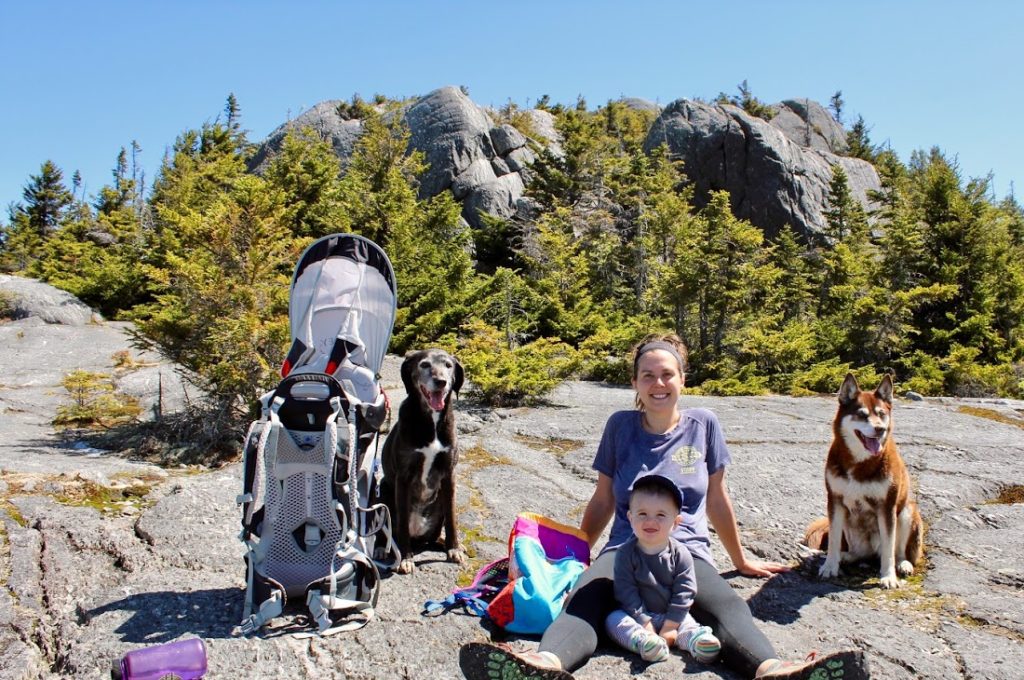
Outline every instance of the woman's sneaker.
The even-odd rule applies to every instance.
[[[870,673],[866,657],[860,650],[848,650],[821,656],[813,651],[803,663],[776,661],[771,667],[764,670],[755,678],[769,680],[870,680]]]
[[[629,649],[634,652],[638,653],[642,659],[648,662],[660,662],[669,658],[669,649],[666,641],[658,635],[652,632],[643,629],[639,629],[630,637]]]
[[[717,637],[713,635],[712,629],[707,626],[701,626],[692,632],[686,641],[684,649],[689,652],[694,659],[701,663],[708,664],[712,663],[717,660],[721,650],[721,644]],[[681,643],[684,638],[680,638]]]

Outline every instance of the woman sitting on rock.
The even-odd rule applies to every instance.
[[[468,680],[517,679],[572,680],[569,671],[583,665],[596,650],[606,617],[616,607],[613,578],[616,548],[633,534],[627,517],[629,493],[635,479],[642,474],[658,473],[675,482],[683,496],[682,518],[672,535],[692,552],[697,588],[691,611],[697,622],[710,626],[721,641],[721,661],[746,678],[811,679],[821,677],[841,677],[845,680],[865,680],[868,676],[862,651],[839,652],[798,662],[781,661],[766,637],[757,627],[747,604],[718,573],[710,552],[709,519],[737,571],[745,576],[766,577],[789,569],[786,565],[748,558],[742,548],[737,524],[725,482],[725,468],[731,460],[717,417],[708,409],[678,409],[678,401],[684,382],[686,348],[676,335],[650,336],[633,350],[632,385],[636,392],[637,410],[615,412],[607,422],[593,466],[598,472],[597,484],[580,524],[593,546],[609,522],[613,520],[609,541],[570,593],[563,611],[543,635],[537,652],[514,653],[503,647],[482,643],[467,643],[460,652],[460,665]]]

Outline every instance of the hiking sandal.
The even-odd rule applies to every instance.
[[[519,655],[509,650],[490,643],[473,642],[462,645],[459,655],[460,668],[467,680],[572,680],[572,674],[560,669],[542,667],[531,664],[527,659],[536,653],[526,652]]]
[[[866,659],[861,650],[846,650],[819,657],[815,651],[809,654],[805,662],[793,662],[779,661],[764,673],[757,676],[757,680],[870,680]]]

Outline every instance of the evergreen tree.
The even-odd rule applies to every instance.
[[[165,211],[161,216],[164,230],[176,232],[179,248],[165,253],[165,264],[153,273],[163,285],[154,303],[149,305],[139,323],[144,333],[164,353],[205,379],[206,387],[225,414],[236,413],[239,401],[250,405],[255,396],[273,382],[274,374],[282,361],[289,334],[287,314],[290,271],[302,246],[282,225],[284,212],[283,195],[252,175],[241,175],[203,202],[203,209],[178,212]]]
[[[238,179],[246,173],[244,139],[233,135],[221,124],[204,125],[200,130],[188,130],[179,135],[169,154],[165,157],[154,184],[150,204],[153,215],[153,227],[145,232],[145,265],[153,269],[151,279],[157,290],[164,285],[162,271],[168,254],[196,247],[178,227],[188,215],[206,213]]]
[[[374,112],[363,119],[363,130],[340,186],[341,200],[353,230],[387,248],[396,231],[414,222],[416,211],[416,193],[418,189],[418,177],[426,169],[422,153],[406,154],[410,133],[408,129],[397,116],[386,120]]]
[[[299,130],[292,130],[285,136],[280,151],[270,163],[265,175],[269,184],[283,192],[287,209],[285,219],[293,235],[313,238],[350,229],[349,217],[344,208],[338,160],[329,142],[323,139],[310,127]]]
[[[433,343],[452,329],[461,327],[470,314],[479,313],[466,299],[471,295],[474,280],[472,263],[468,251],[471,240],[470,229],[460,217],[459,204],[446,192],[431,199],[415,203],[410,220],[398,219],[389,220],[394,227],[387,248],[399,285],[399,307],[392,349],[400,354],[415,345]],[[413,192],[413,184],[406,184],[406,191]]]
[[[148,289],[142,264],[144,260],[143,236],[137,210],[138,199],[135,189],[135,180],[128,176],[126,150],[122,148],[117,158],[113,172],[113,184],[102,188],[97,199],[95,214],[79,201],[68,212],[63,226],[48,242],[35,269],[41,278],[75,295],[107,317],[114,319],[146,299]]]
[[[720,93],[716,99],[716,103],[723,104],[729,104],[737,106],[741,108],[747,113],[753,116],[768,120],[774,117],[775,111],[772,107],[765,104],[753,95],[746,78],[737,87],[740,96],[730,97],[724,93]]]
[[[997,307],[1012,308],[1013,286],[1008,289],[1004,285],[1014,277],[1006,275],[1014,270],[1007,259],[1013,251],[1007,221],[1001,221],[986,197],[989,190],[987,180],[973,181],[963,186],[956,166],[948,161],[938,148],[934,148],[927,154],[916,151],[911,160],[910,173],[912,189],[921,206],[922,217],[927,226],[924,230],[924,257],[920,269],[926,278],[936,284],[953,287],[956,292],[951,296],[922,305],[914,322],[922,332],[922,348],[936,356],[945,356],[957,346],[977,348],[981,362],[996,362],[1013,341],[1005,333],[1007,328],[1018,325],[1015,321],[997,323],[994,314]],[[1009,295],[1000,306],[999,299]]]
[[[833,176],[830,183],[829,206],[825,213],[827,224],[826,235],[830,242],[817,249],[818,275],[818,302],[815,316],[819,351],[823,358],[838,356],[845,361],[853,361],[864,348],[854,343],[851,337],[858,325],[854,318],[855,305],[866,296],[871,285],[870,273],[874,256],[868,240],[868,225],[863,210],[849,190],[847,175],[839,164],[833,166]]]
[[[737,347],[744,329],[756,315],[757,290],[764,287],[764,271],[761,266],[763,233],[745,221],[737,219],[732,213],[727,192],[713,192],[709,203],[700,213],[685,238],[677,241],[665,284],[679,302],[685,302],[690,311],[683,314],[685,326],[676,329],[687,343],[693,355],[698,379],[720,374],[734,368]]]
[[[869,161],[873,162],[878,152],[871,142],[869,136],[869,129],[862,116],[858,115],[857,119],[847,134],[847,142],[848,148],[847,155]]]
[[[837,90],[831,97],[829,107],[832,113],[834,119],[837,123],[842,124],[842,116],[845,103],[842,98],[842,90]]]
[[[833,242],[846,242],[857,250],[867,245],[869,233],[867,218],[862,206],[852,193],[849,186],[848,176],[841,164],[834,164],[832,168],[832,177],[830,181],[828,205],[824,213],[827,223],[826,235]]]
[[[44,239],[53,234],[59,228],[65,209],[72,203],[72,196],[63,183],[62,171],[51,161],[47,160],[42,165],[39,174],[30,176],[29,181],[23,191],[24,211],[28,218],[28,225],[37,235]]]
[[[24,271],[33,266],[38,260],[46,241],[58,230],[73,199],[71,192],[65,187],[61,170],[51,161],[47,160],[42,164],[39,175],[31,175],[23,190],[23,203],[14,204],[9,210],[10,224],[6,227],[0,252],[0,268],[9,271]]]
[[[547,337],[558,337],[576,346],[604,325],[605,316],[592,299],[587,273],[587,259],[572,235],[568,208],[560,208],[554,212],[541,216],[532,232],[525,238],[520,257],[526,265],[529,280],[544,302],[539,318],[538,334]]]

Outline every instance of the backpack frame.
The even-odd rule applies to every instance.
[[[262,417],[251,424],[245,440],[242,492],[237,499],[242,511],[240,540],[246,545],[246,598],[239,633],[251,635],[282,614],[290,599],[302,598],[321,636],[361,627],[372,619],[379,595],[380,569],[393,569],[402,559],[391,536],[391,516],[379,497],[380,477],[379,432],[389,411],[388,399],[379,386],[379,371],[393,326],[396,292],[390,261],[375,243],[355,235],[336,234],[315,241],[299,259],[292,282],[289,312],[294,342],[282,369],[283,381],[260,399]]]

